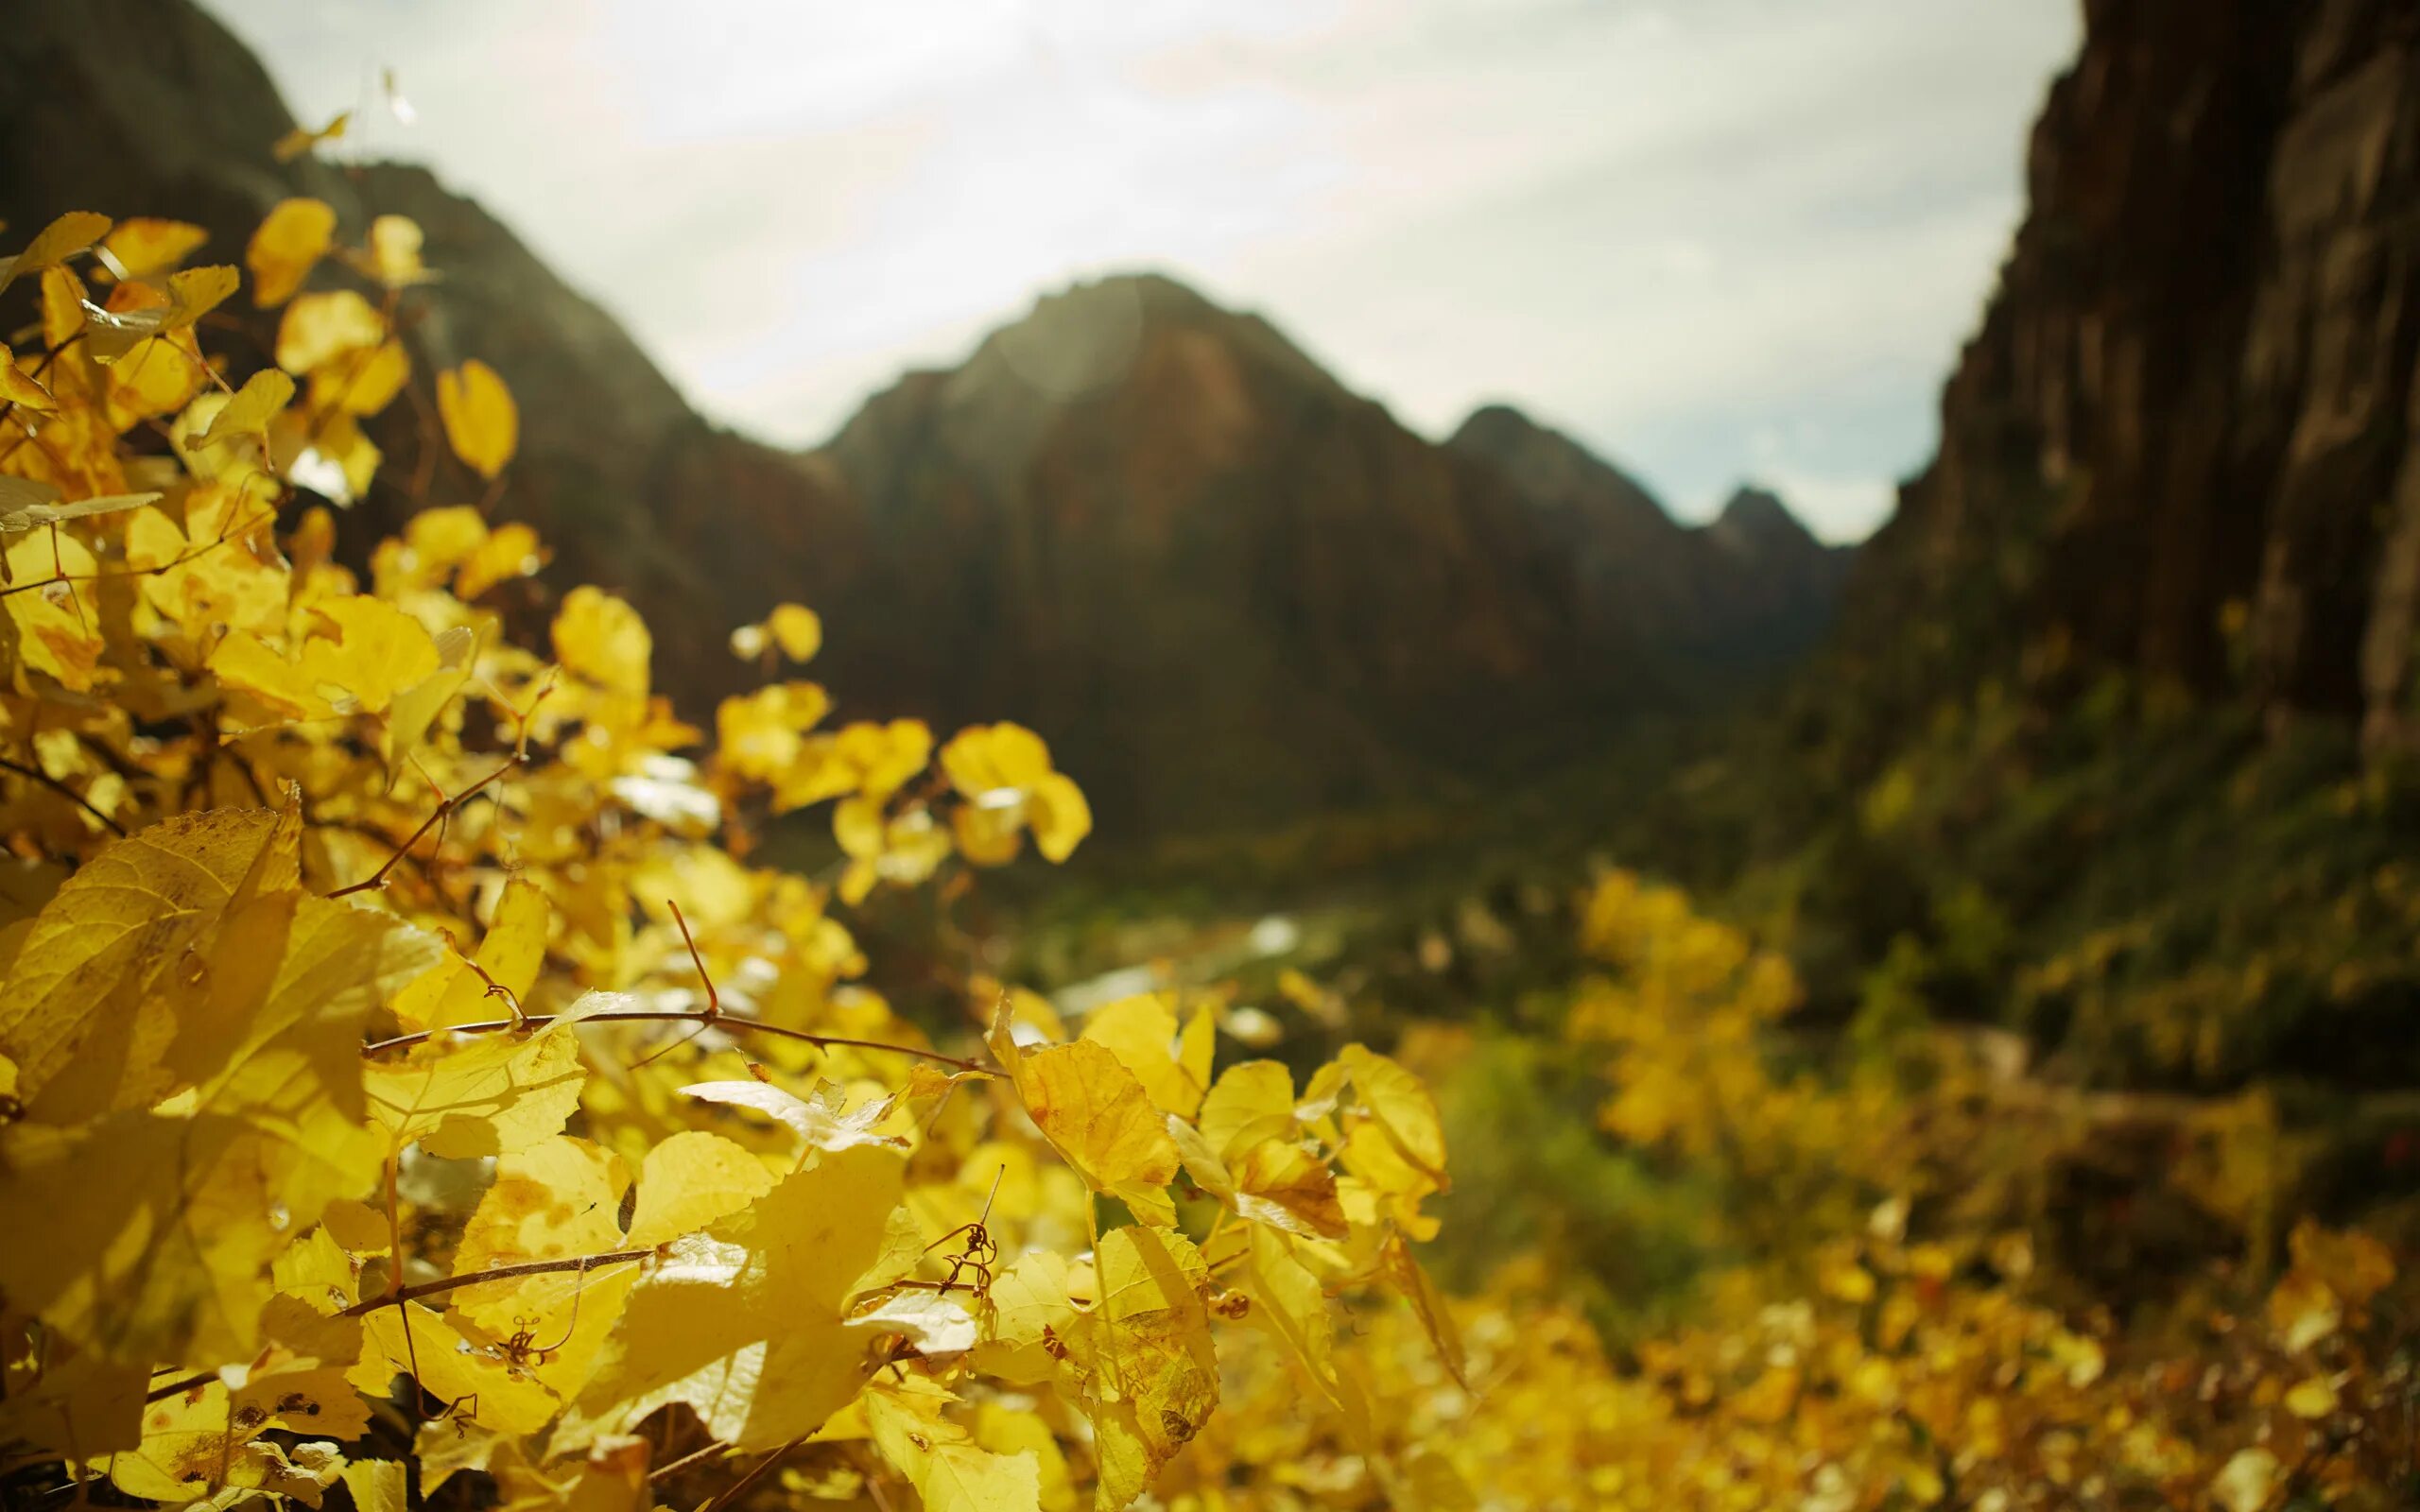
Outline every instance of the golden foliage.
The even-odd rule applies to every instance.
[[[970,1004],[966,1058],[942,1053],[854,980],[867,969],[837,904],[1036,850],[1064,860],[1091,827],[1083,797],[1031,730],[990,724],[940,743],[914,720],[826,726],[831,701],[814,683],[776,683],[723,705],[710,741],[651,687],[652,635],[631,605],[589,586],[561,596],[544,648],[518,644],[481,594],[544,563],[531,528],[490,516],[520,437],[510,389],[476,358],[435,377],[443,439],[491,497],[424,509],[372,552],[368,582],[336,562],[326,509],[391,481],[363,426],[408,389],[408,302],[442,286],[411,223],[382,215],[350,247],[325,204],[286,200],[246,249],[256,306],[279,308],[274,366],[247,373],[197,342],[195,319],[238,286],[233,269],[181,269],[200,237],[176,223],[62,216],[7,267],[39,284],[43,352],[5,356],[0,832],[26,871],[0,904],[0,1213],[41,1240],[0,1246],[0,1436],[10,1457],[155,1502],[321,1501],[337,1485],[362,1508],[404,1508],[477,1474],[500,1505],[637,1505],[659,1471],[692,1503],[786,1454],[796,1477],[879,1475],[952,1512],[1124,1507],[1176,1469],[1221,1412],[1221,1353],[1263,1297],[1316,1352],[1327,1400],[1355,1400],[1340,1297],[1401,1291],[1443,1335],[1442,1306],[1404,1247],[1445,1177],[1437,1110],[1402,1067],[1354,1046],[1298,1099],[1282,1066],[1216,1068],[1213,1015],[1146,998],[1098,1012],[1072,1043],[1032,994],[990,988]],[[740,860],[751,816],[827,802],[847,864],[835,888]],[[782,604],[735,644],[800,663],[821,643],[812,611]],[[111,291],[92,303],[78,260]]]

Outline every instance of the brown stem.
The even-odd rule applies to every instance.
[[[731,1446],[723,1440],[716,1439],[696,1450],[651,1470],[648,1478],[651,1484],[669,1477],[694,1465],[716,1455],[728,1452]]]
[[[332,891],[326,895],[331,900],[381,886],[389,875],[417,843],[461,804],[523,762],[523,756],[517,753],[507,759],[493,770],[458,794],[443,798],[421,826],[367,879]]]
[[[810,1435],[803,1434],[767,1454],[761,1462],[708,1503],[702,1512],[718,1512],[732,1504],[746,1491],[773,1469]]]
[[[129,833],[119,822],[99,809],[63,782],[54,778],[38,768],[6,758],[0,758],[0,766],[42,784],[74,802],[120,837],[126,837]]]
[[[334,1315],[339,1317],[362,1316],[387,1306],[396,1306],[482,1282],[544,1274],[588,1271],[607,1265],[641,1261],[656,1253],[651,1248],[527,1263],[442,1279],[399,1289],[353,1304]],[[198,1372],[149,1390],[145,1403],[160,1401],[217,1379],[217,1371]]]
[[[586,1271],[607,1265],[641,1261],[657,1253],[650,1248],[526,1263],[445,1278],[403,1288],[354,1304],[334,1315],[340,1317],[362,1316],[388,1305],[397,1306],[471,1285],[534,1275]]]
[[[0,588],[0,598],[47,588],[53,584],[149,576],[174,569],[225,544],[259,524],[275,520],[275,511],[273,507],[268,513],[244,522],[241,526],[227,530],[215,540],[188,549],[172,559],[150,567],[108,570],[78,575],[59,574],[50,578],[29,581]]]
[[[691,1011],[630,1009],[599,1011],[578,1020],[582,1024],[608,1022],[668,1022],[707,1023],[729,1030],[760,1033],[825,1048],[850,1048],[894,1053],[945,1065],[975,1074],[998,1075],[997,1070],[975,1061],[912,1046],[836,1036],[821,1035],[776,1024],[725,1010],[707,1021],[704,1016]],[[366,1057],[426,1042],[441,1034],[494,1033],[519,1028],[541,1029],[556,1022],[556,1015],[530,1015],[518,1019],[493,1020],[414,1032],[369,1043],[362,1048]]]

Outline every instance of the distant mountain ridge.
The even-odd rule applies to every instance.
[[[1533,505],[1579,577],[1584,611],[1602,623],[1594,633],[1659,644],[1696,665],[1751,673],[1776,670],[1820,641],[1829,626],[1854,549],[1819,542],[1774,492],[1751,485],[1737,490],[1713,523],[1693,528],[1677,523],[1643,486],[1573,439],[1508,405],[1492,404],[1474,412],[1447,442],[1448,448],[1498,471]]]
[[[817,675],[853,714],[1027,720],[1095,796],[1106,841],[1248,825],[1507,779],[1585,752],[1635,716],[1688,712],[1789,662],[1829,620],[1843,554],[1814,542],[1770,496],[1739,504],[1713,526],[1685,529],[1612,466],[1508,408],[1483,409],[1441,447],[1347,389],[1263,318],[1225,310],[1157,274],[1109,278],[1046,298],[949,370],[907,373],[814,453],[790,454],[716,428],[695,413],[612,318],[561,282],[493,216],[415,167],[274,163],[268,147],[292,122],[256,60],[189,0],[37,0],[0,33],[0,216],[21,228],[68,208],[184,216],[213,231],[204,255],[234,261],[263,211],[288,193],[328,199],[354,238],[376,212],[413,215],[443,277],[408,336],[424,371],[477,355],[503,371],[521,400],[524,439],[501,512],[532,521],[558,554],[549,582],[595,581],[631,596],[655,628],[659,686],[695,717],[752,676],[724,651],[726,631],[786,598],[813,604],[833,627]],[[390,463],[344,527],[355,553],[410,510],[402,485],[439,446],[425,418],[397,405],[373,433]],[[476,496],[472,481],[432,455],[433,502]],[[515,614],[534,626],[548,612],[543,584]]]

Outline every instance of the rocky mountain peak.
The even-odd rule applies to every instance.
[[[1777,494],[1759,485],[1746,483],[1736,490],[1708,528],[1718,541],[1743,551],[1767,553],[1790,552],[1820,554],[1825,549]]]

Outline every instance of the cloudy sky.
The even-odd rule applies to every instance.
[[[2076,0],[206,0],[266,60],[297,114],[314,121],[375,99],[379,69],[392,66],[417,122],[367,110],[347,150],[424,160],[513,225],[566,277],[617,312],[702,409],[773,440],[816,442],[905,366],[948,364],[1040,293],[1101,271],[1156,266],[1274,320],[1341,376],[1427,434],[1443,435],[1477,403],[1506,398],[1571,432],[1638,474],[1682,516],[1703,516],[1744,476],[1774,484],[1827,536],[1855,539],[1886,511],[1892,484],[1929,452],[1936,387],[1977,314],[2019,210],[2023,141],[2045,86],[2077,43]]]

